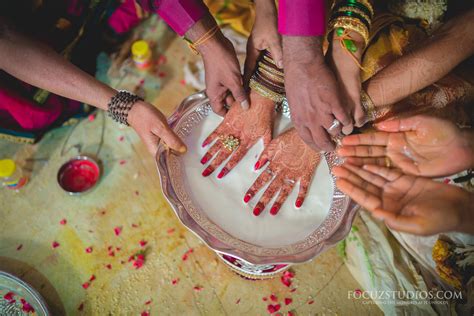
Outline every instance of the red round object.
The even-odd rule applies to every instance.
[[[69,161],[62,166],[59,172],[58,177],[58,181],[61,187],[66,191],[70,193],[81,193],[86,191],[92,188],[97,182],[100,176],[100,169],[97,163],[91,159],[87,157],[78,157]]]

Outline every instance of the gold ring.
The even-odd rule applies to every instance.
[[[220,138],[219,139],[225,148],[229,151],[233,151],[238,147],[240,143],[239,139],[231,135],[222,135],[218,137]]]
[[[387,168],[391,168],[392,164],[390,158],[386,156],[385,159],[385,165]]]

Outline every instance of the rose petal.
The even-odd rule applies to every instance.
[[[143,247],[147,245],[147,241],[143,240],[142,239],[139,243],[141,247]]]
[[[85,249],[86,253],[92,253],[93,249],[91,246]]]
[[[24,244],[22,244],[18,245],[19,246],[15,249],[18,251],[22,249],[23,245]]]
[[[84,302],[80,302],[82,303],[78,306],[78,311],[82,311],[84,308]]]
[[[148,311],[143,311],[141,314],[141,316],[150,316],[150,312]]]
[[[296,288],[294,288],[289,291],[292,292],[292,293],[296,291]]]
[[[166,73],[164,72],[159,72],[158,75],[161,79],[162,78],[166,77]]]
[[[278,300],[277,296],[273,294],[270,295],[270,300],[274,302],[277,302]]]
[[[67,220],[65,218],[63,219],[59,222],[61,226],[62,225],[66,225],[67,224]]]
[[[10,291],[11,292],[6,293],[3,297],[5,300],[10,301],[14,299],[14,295],[15,295],[14,293]]]
[[[294,316],[294,313],[292,311],[288,311],[287,316]]]
[[[273,305],[271,304],[267,306],[267,311],[271,314],[275,313],[280,310],[281,307],[280,304],[275,304]]]
[[[182,259],[184,261],[186,261],[188,259],[188,255],[192,253],[193,253],[193,248],[191,248],[184,253],[186,254],[183,254]]]
[[[173,279],[172,282],[173,285],[175,285],[179,282],[179,278],[175,279]]]
[[[203,288],[202,286],[194,286],[194,288],[193,289],[198,292],[204,289]]]
[[[112,265],[111,264],[107,264],[106,267],[107,269],[111,270],[112,269]]]
[[[291,304],[293,300],[290,298],[285,298],[284,301],[285,305],[287,305]]]
[[[136,228],[140,226],[137,224],[132,223],[131,227],[132,226],[134,228]]]
[[[25,312],[31,313],[30,312],[34,313],[35,310],[34,309],[30,304],[23,299],[21,299],[22,306],[22,310]]]
[[[180,81],[181,86],[182,85],[186,85],[186,81],[187,80],[183,79],[181,80]]]
[[[119,163],[121,165],[123,165],[128,161],[124,160],[120,160]]]
[[[308,305],[310,305],[314,303],[314,300],[310,300],[309,302],[308,300]]]
[[[120,226],[118,226],[114,228],[114,232],[116,236],[119,236],[120,235],[122,231],[122,227]]]
[[[240,297],[236,302],[235,304],[239,304],[241,300]]]
[[[267,301],[269,299],[267,297],[263,297],[262,299],[263,301]]]
[[[167,230],[168,235],[169,234],[171,234],[176,230],[174,228],[171,228]]]
[[[121,142],[124,140],[124,136],[121,136],[117,139]]]
[[[86,289],[90,286],[90,283],[88,282],[86,282],[82,284],[82,286],[85,290]]]
[[[91,122],[94,121],[96,117],[95,118],[95,114],[91,114],[88,116],[88,120]]]
[[[148,305],[152,303],[152,300],[151,299],[147,301],[146,300],[145,305]]]
[[[91,282],[95,280],[96,279],[95,275],[91,275],[91,276],[89,280]]]
[[[53,241],[52,244],[52,248],[56,248],[60,246],[60,245],[57,241]]]
[[[114,257],[115,255],[114,251],[109,251],[108,254],[109,256]]]

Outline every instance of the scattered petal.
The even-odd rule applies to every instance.
[[[263,297],[262,299],[263,301],[267,301],[269,299],[267,297]]]
[[[295,315],[292,311],[288,311],[287,316],[295,316]]]
[[[96,116],[95,114],[91,114],[88,116],[88,120],[91,122],[93,122],[95,120]]]
[[[182,85],[186,85],[186,81],[187,80],[183,79],[181,80],[180,81],[181,86]]]
[[[240,297],[235,303],[235,304],[239,304],[241,300]]]
[[[19,246],[15,249],[18,251],[22,249],[23,248],[23,244],[22,244],[18,245]]]
[[[356,288],[354,292],[358,295],[361,295],[362,294],[362,290],[358,288],[357,289]]]
[[[92,253],[93,249],[91,246],[89,247],[88,247],[85,249],[86,253]]]
[[[158,75],[160,78],[164,78],[166,75],[166,73],[164,72],[159,72]]]
[[[178,277],[177,279],[173,279],[172,281],[172,285],[176,285],[179,281],[180,280]]]
[[[143,311],[141,314],[141,316],[150,316],[150,312],[148,311]]]
[[[138,196],[139,196],[139,191],[135,191],[135,195]]]
[[[169,235],[173,233],[174,233],[175,229],[173,228],[171,228],[167,230],[167,232]]]
[[[147,245],[147,241],[143,240],[142,239],[139,243],[141,247],[145,247]]]
[[[118,139],[121,143],[124,139],[124,136],[123,135],[119,137]]]
[[[132,226],[134,228],[136,228],[140,226],[137,224],[132,223],[131,227]]]
[[[61,226],[62,225],[66,225],[67,224],[67,220],[65,218],[63,219],[59,222]]]
[[[95,280],[96,279],[95,275],[91,275],[91,276],[89,280],[91,282]]]
[[[290,287],[292,283],[292,278],[294,278],[295,274],[293,272],[286,270],[281,277],[281,281],[285,286]]]
[[[60,245],[57,241],[53,241],[52,244],[52,248],[56,248],[60,246]]]
[[[274,302],[278,302],[278,299],[276,295],[272,294],[270,296],[270,300]]]
[[[119,163],[121,165],[123,165],[128,161],[124,160],[120,160]]]
[[[145,305],[148,305],[152,303],[152,299],[151,299],[147,301],[146,300]]]
[[[310,305],[314,303],[314,300],[310,300],[309,302],[308,300],[308,305]]]
[[[22,305],[22,310],[25,312],[30,313],[30,312],[34,313],[35,311],[33,307],[25,300],[22,297],[21,301]]]
[[[114,230],[115,235],[118,236],[120,235],[122,231],[122,227],[121,226],[119,227],[115,227]]]
[[[204,289],[203,288],[202,286],[194,286],[194,288],[193,289],[198,292]]]
[[[188,259],[188,255],[192,253],[193,253],[193,248],[191,248],[185,252],[182,257],[182,260],[185,261]]]
[[[167,60],[166,56],[162,55],[161,55],[158,60],[158,64],[160,65],[163,64],[167,62]]]
[[[290,298],[285,298],[284,301],[285,305],[287,305],[291,304],[293,300]]]
[[[115,252],[113,251],[109,251],[108,254],[109,256],[114,257],[115,257]]]
[[[451,179],[447,178],[446,178],[442,181],[446,184],[449,184],[451,181]]]
[[[267,306],[267,311],[271,314],[275,313],[280,310],[281,307],[280,304],[276,304],[274,305],[271,304]]]
[[[144,264],[145,262],[145,257],[143,253],[137,253],[137,254],[130,256],[128,261],[133,263],[131,264],[137,269],[141,268]]]
[[[81,302],[77,309],[79,311],[83,311],[84,307],[84,302]]]
[[[6,293],[3,297],[6,301],[10,301],[14,300],[14,295],[15,295],[14,293],[10,291],[11,292]]]
[[[82,284],[82,287],[85,289],[89,288],[90,284],[89,282],[86,282]]]
[[[292,292],[292,293],[296,291],[296,288],[294,288],[289,291]]]
[[[105,267],[110,270],[112,269],[112,265],[111,264],[107,264]]]
[[[116,251],[120,251],[121,249],[121,247],[116,247]]]

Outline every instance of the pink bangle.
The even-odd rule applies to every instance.
[[[326,22],[325,15],[325,0],[279,0],[279,8],[278,25],[279,31],[282,35],[299,36],[321,36],[325,35],[325,26]]]

